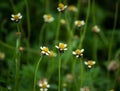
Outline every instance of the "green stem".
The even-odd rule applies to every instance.
[[[41,56],[36,66],[34,77],[34,80],[33,91],[36,91],[36,79],[37,73],[40,63],[42,59],[42,56]]]
[[[116,27],[118,15],[118,2],[116,2],[116,5],[114,18],[114,24],[112,33],[109,47],[108,52],[108,61],[110,61],[112,53],[112,50],[114,38]]]
[[[97,35],[94,35],[94,39],[93,48],[93,60],[97,61]]]
[[[30,16],[28,3],[28,0],[25,0],[26,8],[26,13],[27,23],[28,35],[28,43],[30,40],[31,33],[31,29]]]
[[[86,19],[85,23],[86,23],[84,28],[83,33],[80,40],[79,47],[80,48],[82,48],[83,41],[85,37],[86,31],[88,25],[88,21],[90,10],[91,1],[89,0],[88,1],[88,9]]]
[[[14,4],[13,0],[10,0],[10,2],[15,13],[17,13],[17,10]]]
[[[43,43],[44,30],[46,26],[46,24],[45,22],[42,26],[42,27],[40,31],[39,38],[39,42],[40,44],[38,45],[42,45]]]
[[[83,75],[83,66],[81,58],[80,60],[80,88],[82,88]]]
[[[58,71],[58,91],[61,91],[60,87],[61,83],[61,55],[59,53],[59,58]]]
[[[59,37],[60,25],[61,12],[59,12],[58,20],[57,29],[55,41],[56,44],[57,42]]]
[[[19,77],[20,63],[20,54],[19,50],[20,44],[20,37],[22,36],[18,35],[17,37],[16,44],[16,60],[15,58],[16,66],[16,70],[15,83],[15,91],[19,91],[18,86],[19,86],[18,81],[19,83]],[[20,32],[19,25],[17,25],[17,29],[19,33]]]

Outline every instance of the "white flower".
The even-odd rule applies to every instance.
[[[85,64],[86,66],[87,64],[88,68],[90,68],[97,62],[90,60],[84,62]]]
[[[49,23],[54,21],[54,19],[50,14],[47,14],[43,15],[43,17],[45,22],[49,22]]]
[[[66,48],[67,46],[67,44],[61,43],[60,42],[58,46],[54,46],[58,49],[60,49],[58,50],[62,52],[63,50],[63,52],[68,49]]]
[[[48,47],[40,47],[41,51],[41,52],[43,55],[47,55],[48,56],[50,52]]]
[[[11,20],[17,22],[22,19],[22,17],[21,13],[19,13],[15,15],[13,14],[10,16],[12,17]]]
[[[77,59],[78,58],[83,56],[84,49],[80,49],[82,50],[78,49],[72,52],[73,55],[76,55]]]
[[[99,33],[100,32],[100,28],[96,25],[94,27],[93,25],[92,31],[96,33]]]
[[[74,22],[77,27],[82,27],[84,24],[85,26],[85,24],[84,20],[77,20]]]
[[[50,86],[46,80],[42,81],[41,80],[38,84],[40,88],[40,91],[47,91]]]
[[[59,3],[58,6],[57,10],[61,12],[62,11],[64,11],[67,7],[67,5],[62,4],[64,3]]]

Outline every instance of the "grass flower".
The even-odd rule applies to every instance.
[[[68,8],[69,11],[73,12],[77,12],[78,10],[74,5],[70,5]]]
[[[47,57],[50,53],[49,48],[44,46],[39,48],[41,49],[41,53],[44,55],[47,55]]]
[[[1,52],[0,53],[0,60],[4,60],[5,56],[5,54]]]
[[[56,53],[52,51],[50,51],[49,56],[52,57],[56,57]]]
[[[62,4],[64,3],[59,3],[58,6],[57,10],[60,12],[65,10],[67,7],[67,5]]]
[[[54,21],[54,19],[50,14],[47,14],[43,15],[43,17],[45,22],[49,22],[49,23]]]
[[[85,26],[85,24],[84,20],[77,20],[73,23],[78,27],[82,27],[84,24]]]
[[[83,56],[84,49],[80,49],[82,50],[78,49],[72,52],[73,56],[74,55],[78,58]]]
[[[12,14],[11,17],[12,17],[11,20],[17,22],[22,19],[22,17],[21,13],[17,13],[19,14],[14,14],[16,15]]]
[[[95,33],[99,33],[100,32],[100,28],[96,25],[94,27],[93,25],[92,31]]]
[[[67,46],[67,44],[61,43],[60,42],[58,46],[54,46],[58,49],[59,49],[60,52],[63,52],[68,49],[66,48]]]
[[[41,82],[41,79],[38,83],[39,88],[40,86],[40,91],[47,91],[50,86],[47,81],[48,80],[42,80]]]
[[[88,68],[90,68],[97,62],[90,60],[84,62],[85,64],[86,66],[87,64]]]

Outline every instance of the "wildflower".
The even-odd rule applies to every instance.
[[[52,51],[50,51],[49,56],[51,57],[55,57],[56,55],[57,54]]]
[[[21,13],[19,13],[15,15],[13,14],[10,16],[12,17],[11,20],[17,22],[22,19],[22,17]]]
[[[74,5],[70,5],[68,8],[69,11],[73,12],[77,12],[78,10]]]
[[[5,54],[1,52],[0,53],[0,60],[4,60],[5,56]]]
[[[65,19],[61,19],[60,22],[62,25],[65,25],[66,23]]]
[[[43,79],[44,80],[40,80],[38,83],[39,88],[40,86],[40,91],[47,91],[50,86],[47,81],[46,78],[45,80]]]
[[[114,71],[118,69],[119,68],[119,64],[115,61],[111,61],[109,64],[107,69],[110,71]]]
[[[100,28],[96,25],[94,27],[93,25],[92,31],[96,33],[99,33],[100,32]]]
[[[77,59],[78,58],[83,56],[84,49],[80,49],[82,50],[78,49],[72,52],[73,55],[76,55]]]
[[[79,90],[81,91],[90,91],[89,88],[90,87],[84,87]]]
[[[87,64],[88,68],[90,68],[97,62],[90,60],[84,62],[85,64],[86,66]]]
[[[77,27],[82,27],[84,24],[85,26],[85,24],[84,20],[77,20],[74,22]]]
[[[45,22],[49,22],[49,23],[54,21],[54,19],[50,14],[47,14],[43,15],[43,17]]]
[[[49,55],[50,53],[49,48],[44,46],[45,47],[40,47],[41,51],[42,54],[45,55]]]
[[[61,12],[62,11],[64,11],[67,7],[67,5],[62,4],[64,3],[59,3],[58,6],[57,10]]]
[[[67,46],[67,44],[61,43],[60,42],[58,46],[54,46],[58,49],[59,49],[60,52],[63,52],[68,49],[66,48]]]

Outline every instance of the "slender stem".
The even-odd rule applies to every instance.
[[[28,43],[30,40],[31,33],[31,29],[30,16],[28,3],[28,0],[25,0],[26,7],[26,11],[27,23],[28,35]]]
[[[44,43],[43,42],[44,30],[46,25],[45,22],[42,26],[41,31],[40,29],[39,40],[40,45]]]
[[[86,31],[88,25],[88,21],[90,10],[91,1],[89,0],[88,1],[88,7],[86,19],[86,23],[84,28],[83,33],[80,40],[79,47],[80,48],[82,48],[83,41],[85,37]]]
[[[13,0],[10,0],[10,2],[15,13],[17,13],[17,10],[14,4]]]
[[[114,18],[114,24],[112,33],[109,47],[108,52],[108,61],[110,61],[112,53],[112,50],[114,38],[116,26],[117,22],[118,14],[118,2],[116,2],[116,5]]]
[[[20,54],[19,50],[20,42],[20,35],[17,36],[16,45],[16,60],[15,58],[16,66],[16,70],[15,83],[15,91],[19,91],[18,86],[19,86],[18,81],[19,83],[19,77],[20,63]],[[17,28],[18,32],[20,32],[19,25],[18,23]]]
[[[36,91],[36,79],[37,73],[40,63],[42,59],[42,56],[41,56],[37,63],[34,76],[34,80],[33,91]]]
[[[58,41],[60,28],[60,24],[61,12],[59,12],[58,20],[57,29],[55,41],[55,43]]]
[[[93,48],[93,60],[97,61],[97,35],[94,35],[94,39]]]
[[[58,71],[58,91],[62,91],[60,90],[61,80],[61,56],[59,52],[59,58]]]
[[[82,88],[83,75],[83,66],[81,58],[80,60],[80,88]]]

